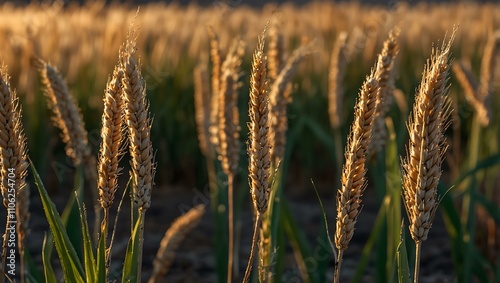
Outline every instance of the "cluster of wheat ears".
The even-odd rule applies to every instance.
[[[54,123],[61,131],[67,154],[75,165],[82,164],[88,180],[95,186],[91,190],[95,199],[96,231],[107,237],[110,220],[110,209],[114,201],[121,169],[119,164],[127,145],[130,158],[131,194],[139,212],[141,234],[139,247],[142,251],[144,216],[151,203],[151,196],[156,168],[153,148],[150,138],[152,121],[140,66],[136,57],[135,33],[131,32],[119,51],[119,59],[107,83],[104,93],[104,112],[102,116],[101,143],[97,160],[92,156],[80,110],[57,69],[39,58],[32,59],[42,79],[48,104],[52,110]],[[291,98],[291,79],[300,61],[314,51],[314,42],[301,44],[289,57],[285,53],[278,21],[275,17],[258,38],[251,66],[248,114],[250,120],[247,147],[249,163],[248,174],[254,219],[254,228],[250,256],[242,282],[248,283],[257,248],[259,282],[268,282],[272,276],[268,271],[271,253],[269,246],[270,213],[269,206],[273,196],[273,180],[284,156],[287,126],[287,104]],[[406,157],[402,158],[403,202],[408,216],[410,233],[416,244],[416,255],[414,281],[418,281],[420,249],[431,227],[439,201],[437,187],[441,174],[441,165],[447,148],[444,133],[450,123],[451,104],[448,95],[448,81],[451,64],[450,50],[455,34],[455,30],[440,46],[434,48],[426,64],[407,126],[409,134]],[[398,29],[394,29],[389,34],[371,72],[366,78],[359,91],[346,147],[341,175],[341,186],[337,189],[335,234],[332,240],[335,246],[336,261],[334,282],[339,282],[343,255],[353,236],[357,219],[361,212],[363,192],[367,186],[365,161],[382,149],[386,139],[385,117],[394,98],[395,62],[398,52]],[[235,39],[223,59],[218,37],[213,28],[208,27],[212,68],[210,73],[206,64],[201,64],[194,69],[196,118],[200,150],[210,160],[219,159],[227,179],[229,246],[227,283],[238,279],[236,261],[234,205],[234,179],[239,168],[240,128],[238,102],[241,74],[241,63],[246,44],[240,39]],[[23,131],[22,111],[15,91],[11,89],[7,68],[3,65],[0,70],[0,166],[1,190],[5,207],[9,209],[9,170],[15,169],[18,246],[22,257],[25,237],[29,230],[29,186],[25,183],[29,165],[26,141]],[[155,261],[150,282],[157,282],[162,278],[172,261],[175,249],[182,239],[203,215],[204,207],[198,206],[175,221],[165,235]],[[345,75],[346,33],[340,33],[332,51],[330,74],[329,110],[332,126],[338,129],[342,106],[342,79]],[[488,124],[491,111],[488,107],[490,78],[486,77],[478,83],[465,63],[461,62],[453,68],[463,84],[471,104],[478,109],[482,124]],[[5,266],[7,250],[5,233],[2,254],[2,271]],[[497,36],[493,36],[487,48],[494,48]],[[107,267],[112,259],[109,251],[106,255]],[[113,238],[105,245],[111,250]],[[141,260],[139,256],[138,275],[141,270]],[[266,38],[270,44],[265,53]]]

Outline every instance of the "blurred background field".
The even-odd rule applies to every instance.
[[[279,18],[287,54],[303,43],[312,42],[314,52],[303,60],[293,80],[293,98],[288,107],[288,171],[283,194],[295,200],[298,208],[302,205],[299,196],[311,205],[301,209],[311,209],[319,213],[310,179],[314,180],[329,214],[334,212],[335,193],[339,186],[338,168],[335,159],[343,153],[336,150],[328,112],[328,77],[331,51],[339,32],[347,31],[347,67],[344,82],[345,96],[340,134],[344,145],[352,118],[356,95],[391,29],[398,26],[401,31],[399,38],[400,50],[396,64],[397,74],[395,83],[399,94],[389,113],[396,131],[397,156],[403,156],[408,137],[405,125],[424,66],[433,45],[440,45],[444,35],[459,26],[451,51],[455,61],[468,60],[474,74],[480,75],[483,51],[490,35],[500,28],[500,4],[474,2],[435,4],[396,2],[390,5],[362,5],[358,3],[313,2],[296,5],[291,3],[265,4],[259,7],[250,7],[240,1],[216,1],[207,5],[154,3],[142,4],[138,13],[136,4],[106,4],[101,1],[88,1],[83,4],[55,2],[20,5],[5,2],[0,7],[0,56],[8,67],[21,101],[30,157],[41,174],[50,193],[64,202],[74,169],[65,154],[58,130],[52,126],[37,72],[32,63],[33,55],[39,56],[59,68],[80,106],[92,149],[97,155],[103,106],[102,97],[105,84],[117,61],[117,51],[125,39],[129,25],[139,26],[137,45],[153,116],[152,140],[156,153],[157,169],[155,190],[163,190],[153,194],[151,215],[170,219],[177,215],[166,214],[161,208],[166,196],[174,214],[182,203],[192,204],[189,195],[195,195],[193,188],[203,192],[208,181],[204,157],[199,150],[195,122],[193,68],[200,63],[210,64],[207,25],[211,25],[218,35],[223,53],[227,51],[232,40],[239,35],[246,43],[239,98],[241,131],[240,172],[237,183],[242,199],[248,190],[245,141],[247,137],[247,118],[250,62],[257,38],[266,23],[274,16]],[[456,187],[447,195],[447,209],[442,213],[444,221],[437,220],[436,238],[447,237],[450,250],[446,281],[422,281],[427,282],[449,282],[457,277],[461,283],[472,277],[482,280],[500,280],[500,233],[499,229],[500,211],[499,146],[500,100],[500,63],[496,63],[492,80],[492,118],[489,126],[480,128],[476,137],[470,134],[475,125],[474,108],[469,105],[455,76],[451,75],[450,95],[453,101],[453,123],[447,134],[450,147],[443,168],[442,188]],[[374,217],[386,191],[374,187],[382,162],[379,158],[369,164],[367,196],[373,197],[359,218]],[[480,217],[468,215],[464,210],[462,197],[472,190],[478,197],[471,207]],[[468,264],[465,259],[470,251],[476,251]],[[368,237],[367,233],[358,241],[361,248]],[[319,229],[307,230],[310,240]],[[369,230],[370,221],[362,221],[364,230]],[[495,62],[500,62],[500,47],[498,49]],[[32,193],[33,203],[37,203],[38,194]],[[466,241],[466,234],[477,238]],[[469,182],[456,183],[472,177]],[[333,222],[334,213],[328,218]]]

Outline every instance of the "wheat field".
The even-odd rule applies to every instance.
[[[396,2],[384,6],[320,1],[299,5],[289,2],[250,6],[240,1],[215,1],[207,5],[164,3],[135,4],[91,0],[79,4],[68,1],[45,1],[22,4],[7,2],[0,5],[0,186],[4,208],[0,209],[0,226],[4,225],[0,282],[418,282],[499,282],[500,278],[500,115],[495,111],[500,105],[500,4],[468,2],[435,4]]]

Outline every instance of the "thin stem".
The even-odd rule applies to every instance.
[[[137,283],[141,283],[142,262],[143,252],[143,246],[144,238],[143,240],[144,230],[145,210],[139,208],[140,233],[139,238],[138,262],[137,273]]]
[[[227,283],[231,283],[233,279],[233,269],[236,267],[233,265],[234,261],[234,199],[233,195],[234,187],[234,175],[229,173],[228,178],[228,235],[229,239],[228,248],[228,252]]]
[[[251,249],[248,263],[246,269],[243,281],[244,282],[242,283],[249,282],[249,279],[254,259],[254,252],[256,244],[258,241],[259,234],[258,232],[261,222],[261,214],[257,212],[255,224],[253,233]]]
[[[343,256],[343,250],[339,250],[338,253],[338,257],[337,262],[335,266],[334,279],[334,283],[339,283],[340,273]]]
[[[420,257],[421,247],[421,241],[417,241],[415,242],[416,246],[415,263],[414,279],[414,283],[416,283],[418,282],[419,268]]]

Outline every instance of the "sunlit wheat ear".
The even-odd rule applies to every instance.
[[[369,146],[367,155],[370,157],[380,151],[385,144],[387,136],[385,125],[385,118],[392,104],[393,100],[394,85],[395,77],[394,62],[399,50],[397,39],[399,35],[399,29],[394,29],[389,34],[389,38],[385,40],[382,51],[379,55],[376,67],[375,75],[379,83],[379,89],[377,106],[377,110],[373,126],[372,139]]]
[[[152,123],[150,117],[149,108],[149,104],[146,98],[146,91],[145,87],[139,66],[133,56],[135,55],[135,43],[128,39],[126,44],[120,49],[120,66],[124,73],[122,78],[123,96],[125,111],[125,119],[128,131],[128,136],[129,148],[131,159],[131,169],[135,182],[133,195],[134,201],[140,210],[145,210],[150,207],[151,199],[151,191],[154,183],[155,167],[153,149],[150,137],[151,127]]]
[[[249,179],[250,191],[255,215],[256,215],[250,255],[243,282],[248,282],[253,261],[255,246],[257,245],[263,212],[264,214],[268,207],[270,191],[269,185],[270,169],[271,164],[270,155],[268,106],[268,100],[267,59],[264,53],[265,36],[267,27],[259,37],[257,47],[253,55],[252,68],[250,79],[250,88],[249,113],[250,121],[248,125],[249,129],[249,137],[247,146],[247,150],[249,158]]]
[[[196,66],[193,73],[194,79],[194,86],[195,90],[194,94],[195,106],[195,118],[197,129],[198,138],[200,150],[205,157],[212,159],[214,154],[212,145],[210,141],[210,87],[208,71],[206,66],[202,64]]]
[[[449,119],[450,113],[450,101],[448,97],[448,84],[450,65],[450,50],[455,34],[455,30],[448,42],[444,41],[440,48],[433,48],[431,56],[424,69],[422,78],[408,122],[409,140],[406,157],[402,162],[403,172],[403,191],[402,195],[406,211],[410,222],[409,226],[410,234],[416,245],[415,275],[414,280],[418,282],[419,265],[421,245],[422,241],[426,240],[438,206],[437,188],[441,173],[441,166],[446,149],[444,132],[450,123]]]
[[[102,117],[101,142],[98,165],[98,186],[100,203],[106,212],[113,203],[114,195],[118,185],[118,176],[121,170],[118,163],[122,155],[121,146],[122,142],[123,110],[122,85],[123,71],[116,65],[112,76],[107,84],[104,95],[104,111]]]
[[[344,96],[343,83],[347,61],[346,52],[347,47],[346,43],[347,37],[347,32],[341,32],[338,36],[333,48],[331,56],[329,76],[328,105],[328,109],[331,126],[338,129],[341,125],[342,120],[343,96]]]
[[[365,177],[366,171],[365,163],[366,159],[366,153],[372,134],[372,128],[376,107],[378,87],[378,83],[372,70],[372,73],[365,81],[359,93],[355,108],[354,119],[350,132],[347,145],[345,151],[345,162],[342,172],[341,183],[342,187],[337,192],[337,217],[335,239],[335,246],[341,251],[346,250],[354,232],[354,226],[361,209],[361,198],[366,185],[366,181]]]
[[[29,231],[29,187],[26,183],[27,168],[29,164],[27,160],[27,148],[22,121],[22,110],[16,92],[11,89],[9,76],[6,67],[2,64],[0,67],[0,162],[1,191],[3,198],[3,203],[9,212],[8,215],[16,215],[15,219],[7,218],[7,224],[11,221],[17,221],[17,231],[20,256],[24,257],[24,240]],[[3,251],[2,264],[4,264],[6,255],[7,241],[3,241]],[[9,195],[12,184],[15,183],[14,190],[15,198]],[[9,204],[11,200],[15,200],[15,212],[11,212],[12,208]],[[21,260],[21,273],[24,274],[23,258]],[[7,239],[6,234],[3,239]]]
[[[197,226],[205,212],[205,206],[201,204],[193,208],[183,215],[174,220],[170,227],[166,232],[162,240],[161,240],[159,249],[153,263],[153,270],[152,275],[148,282],[151,283],[159,282],[168,271],[175,257],[176,251],[189,232]]]
[[[218,110],[220,87],[221,68],[222,62],[218,38],[215,32],[211,26],[207,26],[208,34],[210,38],[210,56],[212,64],[212,77],[211,79],[212,85],[210,109],[210,141],[217,151],[219,146],[218,137]]]
[[[292,55],[287,61],[272,84],[269,95],[269,119],[270,127],[269,131],[270,151],[271,160],[275,166],[283,159],[285,150],[286,138],[286,134],[288,126],[287,119],[287,105],[290,100],[291,87],[290,82],[298,67],[303,58],[312,52],[312,47],[310,44],[301,46],[294,51]]]
[[[60,129],[62,133],[62,138],[65,144],[66,153],[73,161],[76,166],[90,156],[91,152],[90,148],[88,144],[87,132],[84,127],[83,119],[79,108],[75,99],[70,93],[64,80],[59,73],[56,68],[39,59],[36,65],[41,75],[44,88],[44,92],[47,99],[48,106],[52,109],[54,115],[52,119],[56,127]]]
[[[472,72],[469,62],[465,61],[453,62],[452,69],[457,79],[461,86],[464,91],[464,95],[468,103],[473,107],[476,112],[477,117],[479,121],[482,126],[488,126],[490,122],[492,113],[490,109],[489,110],[490,106],[486,105],[486,100],[483,100],[481,96],[479,96],[479,84]]]
[[[441,172],[441,165],[446,149],[444,133],[449,124],[450,108],[450,101],[448,97],[448,84],[450,64],[450,48],[454,37],[454,33],[449,41],[443,44],[441,48],[435,48],[425,67],[412,111],[407,125],[410,139],[406,157],[403,161],[403,198],[410,222],[410,231],[414,242],[426,241],[437,207],[437,187]]]

